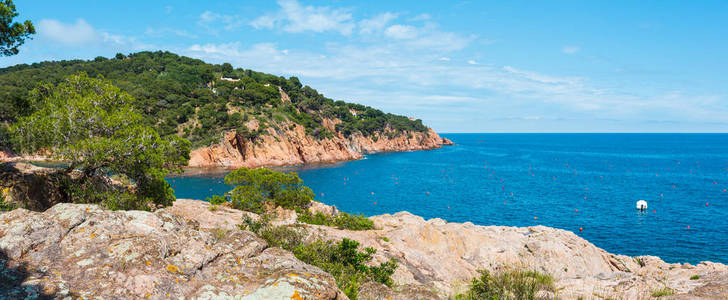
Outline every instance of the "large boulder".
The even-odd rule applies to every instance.
[[[373,262],[378,263],[395,257],[400,263],[393,277],[397,286],[394,290],[404,291],[416,298],[429,291],[437,291],[436,295],[445,300],[466,289],[472,278],[478,275],[477,270],[485,269],[494,272],[517,268],[529,269],[552,275],[556,289],[556,298],[563,299],[592,298],[596,297],[620,299],[649,299],[653,291],[667,287],[673,290],[677,298],[698,299],[726,299],[728,295],[728,266],[718,263],[704,262],[696,265],[684,264],[669,264],[653,256],[631,257],[608,253],[569,231],[541,226],[526,227],[480,226],[469,223],[450,223],[440,219],[427,220],[407,212],[370,217],[378,230],[358,231],[342,230],[323,226],[309,225],[310,238],[320,238],[332,240],[347,238],[359,241],[362,247],[372,247],[377,250]],[[400,293],[393,293],[383,286],[367,286],[361,294],[373,299],[382,297],[407,298]]]
[[[250,232],[235,228],[224,222],[217,225],[209,219],[202,220],[206,226],[188,216],[163,209],[154,213],[139,211],[107,211],[95,205],[69,204],[57,204],[43,213],[17,209],[0,215],[0,299],[12,299],[41,296],[56,298],[72,297],[117,299],[136,298],[166,299],[171,298],[200,299],[225,298],[260,299],[341,299],[345,297],[338,289],[332,276],[315,267],[297,260],[291,253],[278,248],[269,248],[265,242]]]

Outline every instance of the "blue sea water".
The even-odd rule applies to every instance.
[[[441,218],[453,222],[471,221],[475,224],[517,226],[545,225],[572,231],[609,252],[630,255],[656,255],[667,261],[696,263],[704,260],[728,263],[728,134],[443,134],[458,145],[430,151],[372,154],[361,160],[334,164],[287,168],[298,173],[315,192],[319,201],[335,205],[344,211],[369,215],[392,213],[405,210],[427,218]],[[231,188],[222,183],[223,173],[168,178],[179,198],[203,199],[212,194],[221,194]],[[638,212],[634,204],[641,199],[647,200],[649,207],[648,212]]]

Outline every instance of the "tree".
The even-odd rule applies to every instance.
[[[134,109],[135,100],[129,95],[102,78],[94,79],[83,73],[69,77],[57,85],[47,84],[41,85],[30,93],[30,98],[34,111],[31,115],[19,118],[10,128],[15,144],[22,152],[33,153],[40,151],[48,151],[58,158],[69,162],[68,173],[76,169],[82,170],[81,182],[90,179],[103,171],[125,176],[136,185],[135,201],[129,208],[147,208],[150,204],[170,205],[174,198],[173,191],[164,179],[169,170],[178,171],[189,161],[190,143],[176,136],[161,138],[154,128],[143,124],[141,114]]]
[[[237,186],[227,194],[235,208],[255,212],[263,212],[267,203],[285,208],[299,210],[305,208],[310,204],[314,197],[313,191],[309,188],[303,185],[303,181],[299,178],[297,173],[292,172],[288,174],[271,170],[266,168],[249,169],[245,168],[241,168],[233,171],[225,177],[225,184]]]
[[[12,0],[2,0],[0,3],[0,54],[4,56],[10,56],[18,54],[19,50],[18,49],[25,41],[31,35],[36,33],[33,25],[31,21],[27,20],[22,23],[13,22],[14,18],[19,15]]]

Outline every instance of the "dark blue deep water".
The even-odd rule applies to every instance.
[[[293,168],[317,194],[317,200],[334,205],[345,211],[373,215],[405,210],[427,218],[439,217],[453,222],[471,221],[476,224],[518,226],[545,225],[572,231],[609,252],[630,255],[657,255],[669,262],[697,262],[705,260],[728,263],[728,134],[443,134],[458,144],[438,150],[397,153],[373,154],[362,160],[336,164]],[[179,198],[203,199],[212,194],[221,194],[230,189],[222,183],[222,173],[169,178]],[[648,200],[649,210],[642,213],[635,210],[635,202],[640,199]]]

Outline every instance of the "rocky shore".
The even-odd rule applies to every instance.
[[[285,130],[276,131],[272,128],[266,128],[269,134],[260,136],[258,140],[251,141],[238,134],[231,132],[225,134],[220,143],[206,147],[196,149],[191,152],[189,167],[222,167],[229,168],[296,165],[314,163],[325,163],[361,159],[364,154],[378,152],[395,152],[419,150],[427,150],[439,148],[443,145],[453,145],[452,141],[441,137],[431,129],[427,132],[407,132],[391,137],[386,134],[378,134],[373,137],[366,137],[358,133],[345,137],[341,135],[328,139],[317,139],[306,134],[304,127],[295,123],[290,123],[281,125]],[[257,130],[257,123],[251,121],[246,126]],[[336,120],[326,122],[332,129]]]
[[[237,227],[244,214],[255,215],[224,207],[212,211],[207,202],[179,199],[173,206],[153,212],[104,210],[94,205],[74,204],[58,204],[43,213],[19,209],[0,214],[0,298],[11,299],[33,296],[101,298],[188,298],[201,299],[224,298],[260,299],[345,299],[331,275],[298,260],[289,252],[268,245],[254,234]],[[527,268],[552,275],[557,290],[543,297],[565,299],[648,299],[656,289],[670,288],[677,299],[726,299],[728,295],[728,265],[706,262],[695,265],[666,263],[654,256],[630,257],[608,253],[569,231],[540,226],[528,227],[479,226],[468,223],[449,223],[440,219],[426,220],[406,212],[371,217],[377,230],[359,231],[341,230],[324,226],[306,225],[311,238],[338,240],[348,238],[361,242],[362,246],[376,248],[375,263],[396,257],[400,263],[394,275],[395,288],[372,284],[362,287],[359,299],[447,299],[465,288],[478,269]],[[279,212],[279,224],[295,223],[295,212]],[[315,210],[336,213],[335,209],[317,203]]]

